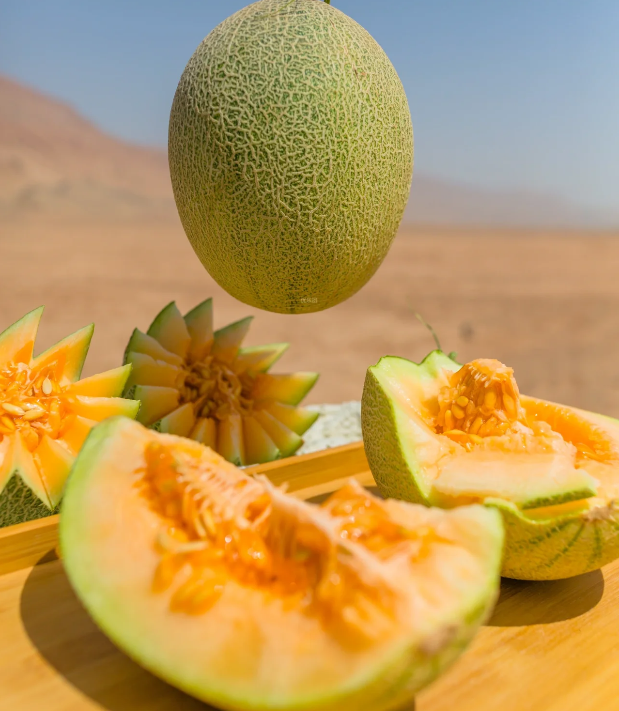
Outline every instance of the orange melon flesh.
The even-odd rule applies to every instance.
[[[95,429],[78,458],[66,491],[60,525],[61,550],[68,577],[92,618],[117,645],[154,674],[207,702],[228,709],[333,711],[341,709],[384,711],[409,704],[413,694],[453,661],[487,615],[496,595],[502,540],[499,516],[477,505],[448,512],[378,500],[353,484],[319,508],[291,498],[264,481],[249,478],[214,452],[190,440],[159,434],[123,418],[112,418]],[[192,503],[180,504],[190,490]]]
[[[40,307],[25,315],[17,322],[0,334],[0,367],[10,363],[30,363],[32,356],[37,332],[44,307]]]
[[[506,576],[524,579],[555,579],[588,572],[619,556],[619,516],[613,503],[619,496],[619,423],[608,418],[520,394],[512,370],[497,361],[482,359],[462,366],[436,350],[419,365],[401,358],[387,357],[368,370],[362,403],[362,420],[365,450],[374,476],[383,495],[421,503],[449,507],[478,502],[500,509],[507,527],[507,541],[503,570]]]
[[[56,378],[60,381],[74,382],[80,378],[81,373],[94,331],[94,323],[66,337],[33,360],[31,364],[32,370],[39,371],[51,366],[55,367]]]
[[[287,349],[288,344],[282,343],[263,346],[241,347],[253,319],[249,316],[214,332],[212,299],[208,299],[182,317],[175,303],[171,303],[160,312],[146,334],[135,329],[125,352],[125,361],[134,367],[125,389],[125,396],[141,400],[142,404],[137,420],[159,431],[184,436],[209,444],[230,461],[240,465],[250,465],[292,455],[303,443],[301,436],[313,423],[319,414],[297,407],[319,378],[317,373],[269,374],[269,370]]]
[[[54,511],[59,504],[65,484],[75,457],[93,424],[113,415],[135,416],[140,403],[118,397],[123,391],[131,369],[128,365],[78,381],[93,333],[93,326],[89,326],[64,339],[37,357],[32,359],[32,349],[42,308],[28,314],[0,336],[0,451],[0,527],[48,515]]]

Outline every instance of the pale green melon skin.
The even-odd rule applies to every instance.
[[[16,469],[0,494],[0,529],[10,526],[46,517],[58,513],[58,508],[51,509],[37,497],[24,481]]]
[[[323,310],[349,298],[370,279],[388,252],[408,201],[413,169],[413,134],[409,107],[402,84],[388,57],[368,32],[336,8],[318,0],[262,0],[241,10],[216,27],[197,49],[183,73],[172,105],[169,129],[169,163],[176,204],[186,234],[207,271],[226,291],[244,303],[278,313],[305,313]]]
[[[603,517],[598,519],[586,513],[573,513],[548,520],[533,520],[511,503],[500,499],[487,499],[484,503],[500,512],[505,528],[505,544],[502,569],[503,577],[525,580],[550,580],[567,578],[600,568],[619,557],[619,509],[611,502],[607,508],[602,509]],[[369,465],[380,491],[384,496],[432,506],[439,505],[439,501],[433,499],[430,492],[423,490],[418,472],[423,465],[416,451],[403,445],[398,432],[398,412],[390,396],[376,377],[376,369],[380,367],[380,363],[367,371],[363,394],[361,415],[364,446]],[[439,351],[433,351],[419,366],[420,377],[433,377],[438,367],[446,367],[456,371],[460,366]]]
[[[251,698],[242,697],[234,687],[223,688],[216,678],[196,678],[185,673],[182,659],[170,658],[166,651],[148,643],[148,625],[156,624],[156,620],[143,620],[120,599],[102,597],[93,581],[94,552],[101,541],[92,540],[88,528],[89,516],[83,504],[92,477],[105,476],[109,454],[116,436],[128,428],[139,429],[139,424],[122,417],[114,417],[93,428],[79,455],[70,478],[62,505],[59,533],[64,566],[72,586],[88,612],[103,632],[129,656],[153,673],[186,692],[219,708],[241,711],[355,711],[399,711],[409,707],[416,693],[432,681],[457,659],[489,616],[498,597],[500,562],[503,537],[502,524],[498,515],[488,516],[486,523],[488,534],[496,541],[492,557],[486,560],[486,576],[480,583],[476,594],[456,601],[452,613],[443,620],[434,638],[426,639],[423,645],[410,644],[394,651],[389,658],[378,660],[372,677],[356,680],[357,684],[342,688],[331,696],[297,697],[286,702],[258,689]]]

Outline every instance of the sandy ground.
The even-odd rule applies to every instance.
[[[312,402],[335,402],[360,398],[366,368],[387,353],[419,360],[434,346],[430,335],[413,316],[418,310],[439,332],[444,350],[455,350],[463,361],[477,357],[495,357],[514,367],[522,392],[619,416],[619,234],[419,229],[401,233],[377,275],[361,292],[347,302],[325,312],[300,316],[271,314],[246,307],[223,292],[204,271],[175,220],[153,224],[64,224],[40,221],[0,223],[0,327],[5,328],[25,312],[43,303],[48,307],[40,330],[39,349],[93,320],[97,328],[84,374],[118,366],[133,326],[145,329],[161,307],[174,298],[184,312],[208,296],[215,296],[216,327],[251,313],[256,316],[247,345],[288,340],[293,345],[277,367],[281,370],[318,370],[322,376],[308,400]]]

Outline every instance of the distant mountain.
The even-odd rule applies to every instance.
[[[45,216],[139,218],[175,214],[165,150],[136,146],[106,134],[65,104],[0,75],[0,217]],[[585,210],[552,196],[534,193],[496,192],[464,186],[416,173],[404,224],[479,225],[564,227],[587,227],[610,226],[619,222],[608,216]]]
[[[77,216],[137,216],[171,211],[173,204],[165,151],[135,146],[105,134],[65,104],[0,76],[0,215],[8,216],[40,213],[44,215]]]

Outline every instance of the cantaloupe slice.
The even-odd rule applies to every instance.
[[[130,339],[125,352],[125,361],[129,363],[129,354],[136,353],[147,355],[156,360],[161,360],[176,366],[182,365],[184,359],[178,355],[169,351],[165,348],[154,338],[142,332],[138,329],[135,329]]]
[[[187,355],[191,342],[191,336],[188,330],[185,322],[175,303],[171,302],[158,314],[148,330],[148,335],[156,339],[165,348],[169,351],[183,358]]]
[[[215,449],[217,445],[217,421],[212,418],[199,418],[196,422],[190,434],[190,438],[200,443],[213,449]]]
[[[384,495],[422,503],[449,507],[476,502],[499,508],[505,519],[507,533],[503,575],[524,579],[557,579],[590,571],[619,556],[619,515],[613,502],[619,497],[619,422],[590,413],[520,395],[512,370],[497,361],[482,359],[462,366],[439,351],[432,352],[420,365],[398,357],[386,357],[368,370],[362,401],[362,421],[365,450],[374,476]]]
[[[139,353],[128,353],[126,361],[133,366],[131,374],[126,385],[126,390],[128,393],[135,384],[146,385],[158,385],[164,387],[174,387],[176,384],[182,372],[181,368],[171,364],[163,360],[156,360],[152,357],[148,355]]]
[[[217,442],[216,451],[222,455],[228,461],[239,466],[255,462],[248,460],[245,454],[245,447],[243,427],[243,421],[240,415],[233,413],[228,417],[219,422],[217,429]]]
[[[93,325],[89,326],[64,339],[37,357],[32,359],[33,345],[42,310],[37,308],[0,335],[0,527],[49,515],[57,510],[73,461],[93,425],[109,416],[123,414],[134,418],[140,403],[121,397],[131,370],[131,364],[78,381],[93,333]]]
[[[189,440],[160,434],[124,418],[114,418],[98,426],[88,439],[69,479],[60,521],[60,540],[64,569],[90,616],[123,651],[150,671],[209,704],[226,709],[251,709],[255,711],[384,711],[411,708],[412,696],[441,672],[462,652],[490,611],[497,596],[503,535],[498,513],[478,505],[446,511],[379,499],[352,482],[319,507],[291,497],[262,478],[249,477],[211,450]]]
[[[201,361],[207,356],[211,349],[214,337],[213,324],[213,309],[212,298],[209,298],[197,306],[185,315],[184,319],[191,338],[191,342],[187,357],[190,362]]]
[[[159,420],[154,426],[159,432],[169,433],[173,432],[184,437],[188,438],[195,425],[196,419],[193,408],[189,402],[177,408]]]
[[[245,447],[245,456],[246,460],[256,464],[273,461],[281,457],[281,453],[277,446],[255,416],[249,415],[243,418],[243,436]]]
[[[263,373],[268,371],[279,359],[289,347],[289,343],[279,343],[262,346],[240,348],[235,363],[235,371],[240,372],[244,372],[248,370],[258,373]]]
[[[318,376],[314,373],[301,372],[289,374],[265,374],[261,373],[257,375],[254,388],[254,397],[260,401],[274,401],[290,405],[298,405],[304,398],[314,385]]]
[[[106,372],[97,374],[73,383],[66,388],[65,393],[72,395],[82,395],[94,397],[121,397],[131,372],[131,365],[127,364]]]
[[[30,363],[32,356],[39,324],[43,313],[44,307],[40,307],[30,312],[0,334],[0,368],[10,363]]]
[[[215,332],[211,353],[215,358],[228,363],[233,363],[237,356],[241,345],[249,330],[253,317],[246,317]]]
[[[143,424],[149,426],[155,423],[178,407],[180,395],[176,388],[147,385],[139,385],[132,388],[131,394],[133,398],[140,401],[141,405],[136,419]]]
[[[269,413],[291,430],[299,435],[303,435],[314,423],[318,417],[318,413],[306,408],[297,407],[278,402],[270,402],[264,406],[264,410]]]
[[[287,349],[288,344],[279,343],[263,346],[241,347],[253,319],[249,316],[214,332],[212,299],[208,299],[187,313],[182,324],[179,308],[172,302],[158,316],[146,335],[135,329],[125,352],[125,362],[134,366],[125,388],[125,396],[143,401],[137,420],[165,432],[189,437],[213,447],[232,462],[247,465],[293,454],[302,444],[301,436],[316,420],[318,413],[296,407],[312,388],[319,375],[315,373],[299,373],[271,375],[268,371]]]
[[[94,332],[94,323],[68,336],[32,360],[30,366],[33,371],[41,371],[49,367],[53,367],[55,376],[58,381],[72,383],[80,378],[83,367]]]
[[[303,443],[302,438],[290,429],[274,416],[266,410],[256,410],[253,415],[263,428],[280,452],[282,457],[290,456],[300,448]]]

